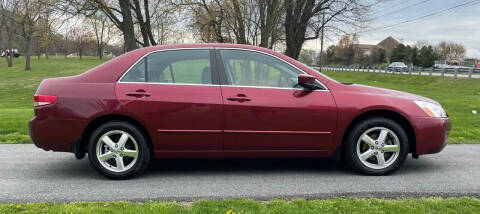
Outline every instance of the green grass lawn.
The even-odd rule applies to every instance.
[[[278,200],[266,202],[261,202],[247,199],[239,200],[201,201],[190,203],[164,202],[85,202],[63,203],[42,203],[20,204],[0,204],[0,213],[50,213],[54,214],[61,213],[165,213],[174,214],[179,213],[234,214],[281,213],[311,213],[313,214],[322,213],[407,213],[411,214],[418,213],[480,213],[480,200],[473,198],[450,198],[446,199],[436,198],[402,199],[373,199],[335,198],[337,199],[311,200],[298,199],[290,201]]]
[[[76,75],[100,64],[107,60],[99,60],[98,58],[86,57],[81,60],[77,58],[65,59],[63,57],[56,59],[52,57],[48,60],[43,58],[39,60],[36,57],[32,58],[32,71],[23,71],[25,62],[23,57],[14,59],[14,67],[8,69],[4,58],[0,58],[0,142],[7,143],[27,143],[31,141],[28,135],[28,121],[33,117],[33,96],[39,84],[43,79],[52,77]]]
[[[439,101],[446,109],[452,120],[452,130],[449,137],[449,143],[473,143],[480,142],[480,115],[472,115],[472,110],[480,111],[480,79],[459,79],[435,77],[364,73],[358,72],[324,72],[329,76],[343,82],[351,82],[400,90],[425,96]],[[42,79],[52,77],[75,75],[83,72],[105,61],[90,57],[79,60],[78,58],[66,59],[62,58],[52,58],[48,60],[43,58],[39,60],[35,58],[32,59],[32,71],[23,71],[24,65],[23,58],[14,59],[14,68],[7,68],[4,59],[0,58],[0,143],[29,143],[27,122],[33,117],[33,95]]]

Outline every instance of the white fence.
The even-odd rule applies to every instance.
[[[459,77],[462,78],[480,78],[480,69],[468,68],[420,68],[422,67],[416,68],[392,69],[387,68],[375,67],[360,67],[338,66],[324,66],[322,70],[341,71],[350,71],[367,72],[380,73],[403,74],[411,75],[430,76],[452,77],[455,78]],[[319,67],[312,66],[316,69],[319,69]]]

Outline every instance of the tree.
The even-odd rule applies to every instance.
[[[335,22],[358,26],[361,23],[365,22],[364,16],[368,13],[366,13],[370,6],[362,4],[359,0],[285,0],[284,6],[285,10],[285,18],[284,22],[286,49],[285,54],[295,59],[298,59],[303,43],[308,40],[318,39],[321,31],[327,25]],[[325,15],[321,24],[312,23],[312,17]]]
[[[13,44],[21,28],[17,22],[15,15],[18,13],[18,6],[15,1],[4,0],[0,0],[0,27],[5,33],[6,42],[4,48],[6,49],[0,51],[9,50],[10,53],[12,53],[14,48]],[[8,68],[13,66],[13,60],[14,56],[11,54],[5,56]]]
[[[121,0],[62,0],[57,4],[57,8],[67,14],[75,16],[83,15],[88,17],[93,15],[100,11],[121,31],[123,36],[124,50],[128,52],[134,50],[138,48],[137,41],[135,34],[135,24],[132,11],[133,7],[131,1]]]
[[[284,12],[282,0],[234,0],[230,1],[212,0],[182,0],[178,5],[191,13],[191,27],[195,35],[199,35],[200,40],[207,42],[231,42],[235,43],[256,45],[268,48],[272,48],[282,36],[283,33],[281,25]]]
[[[464,46],[462,44],[449,41],[441,41],[434,49],[435,54],[439,60],[463,59],[465,56],[466,50]]]
[[[30,60],[32,55],[31,51],[32,45],[32,40],[34,39],[34,35],[40,30],[36,24],[41,17],[42,11],[43,6],[45,2],[38,0],[15,0],[18,7],[18,13],[14,15],[18,15],[18,19],[17,23],[21,26],[21,30],[20,35],[23,39],[24,53],[26,58],[25,71],[31,70]]]
[[[180,24],[185,16],[186,15],[182,15],[184,11],[181,8],[174,4],[172,4],[167,0],[158,0],[159,3],[153,14],[152,20],[152,24],[153,30],[156,34],[158,44],[162,45],[166,44],[170,42],[179,42],[177,41],[185,39],[185,33],[184,26]]]
[[[194,34],[198,35],[199,39],[205,42],[217,42],[222,43],[231,41],[232,40],[225,37],[229,37],[232,35],[225,35],[224,30],[227,24],[226,23],[224,10],[222,8],[223,4],[218,5],[221,2],[217,2],[202,0],[181,0],[178,6],[184,7],[185,10],[192,14],[191,22],[190,26],[195,32]]]
[[[426,68],[431,67],[433,67],[435,63],[434,60],[435,60],[434,51],[432,47],[433,46],[423,46],[420,50],[418,56],[418,66]]]
[[[355,50],[353,47],[354,45],[358,45],[358,37],[354,36],[346,35],[344,35],[339,41],[337,46],[330,46],[329,49],[333,48],[333,58],[332,58],[335,63],[338,63],[346,65],[350,65],[354,62],[355,58]],[[327,55],[329,54],[327,50]]]
[[[90,23],[92,24],[93,30],[95,36],[97,53],[99,60],[103,58],[104,49],[108,44],[110,40],[113,33],[113,25],[104,14],[100,13],[97,13],[89,17]]]
[[[142,4],[139,0],[132,0],[133,3],[132,8],[133,9],[135,13],[134,13],[136,20],[140,27],[141,34],[143,39],[143,43],[142,43],[137,40],[137,41],[145,47],[147,47],[151,45],[155,45],[157,44],[154,37],[152,32],[151,21],[151,17],[150,8],[158,8],[155,6],[150,4],[148,0],[143,0]],[[157,4],[162,1],[154,1],[157,2],[153,4]]]
[[[77,52],[81,60],[84,54],[84,53],[87,49],[91,48],[93,34],[86,26],[80,25],[79,26],[73,29],[71,34],[72,36],[74,47]]]
[[[280,0],[257,0],[258,8],[259,12],[260,34],[261,40],[259,46],[271,49],[276,42],[279,38],[279,34],[281,34],[280,30],[281,18],[284,13],[283,6],[283,2]]]
[[[406,45],[400,44],[393,50],[391,58],[392,63],[393,62],[404,62],[405,64],[418,65],[419,65],[418,54],[418,50],[417,46],[413,47]]]
[[[318,65],[322,65],[336,63],[335,56],[335,52],[336,46],[334,45],[332,45],[328,47],[323,55],[324,56],[323,59],[324,62],[317,62]],[[318,60],[320,60],[319,58]]]
[[[299,60],[305,64],[307,64],[308,65],[313,63],[315,58],[316,58],[316,52],[314,50],[308,49],[303,49],[301,52]]]
[[[382,63],[386,63],[387,62],[386,53],[385,49],[381,48],[379,50],[378,48],[375,52],[378,58],[377,59],[377,63],[382,64]]]
[[[399,44],[392,52],[391,58],[391,62],[404,62],[408,55],[407,47],[405,45],[401,44]]]
[[[53,6],[55,2],[55,0],[42,0],[40,19],[39,19],[37,24],[38,26],[38,30],[36,34],[39,44],[39,48],[38,46],[39,51],[42,50],[48,60],[49,57],[49,49],[52,44],[55,40],[54,33],[52,29],[56,19],[51,17],[54,12],[54,8]],[[40,57],[40,52],[39,55]]]

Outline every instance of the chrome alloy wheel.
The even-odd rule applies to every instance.
[[[97,142],[96,149],[96,156],[100,164],[106,169],[113,172],[123,172],[128,170],[134,166],[137,160],[139,148],[137,143],[133,137],[125,131],[117,130],[112,130],[102,135]]]
[[[389,129],[384,127],[373,127],[363,132],[357,142],[356,149],[356,153],[358,157],[362,164],[370,168],[375,169],[383,169],[388,167],[394,163],[399,156],[400,150],[400,143],[399,139],[395,133]]]

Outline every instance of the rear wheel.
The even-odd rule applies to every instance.
[[[348,134],[345,144],[345,156],[349,165],[354,169],[362,173],[370,175],[385,175],[393,172],[401,166],[408,155],[409,147],[408,137],[402,127],[397,123],[390,119],[381,117],[376,117],[364,120],[355,125]]]
[[[105,176],[112,179],[128,179],[144,171],[148,166],[150,159],[150,151],[144,133],[140,131],[137,127],[129,123],[118,121],[113,121],[102,125],[93,132],[90,138],[88,152],[89,159],[91,163],[96,169],[100,173]]]

